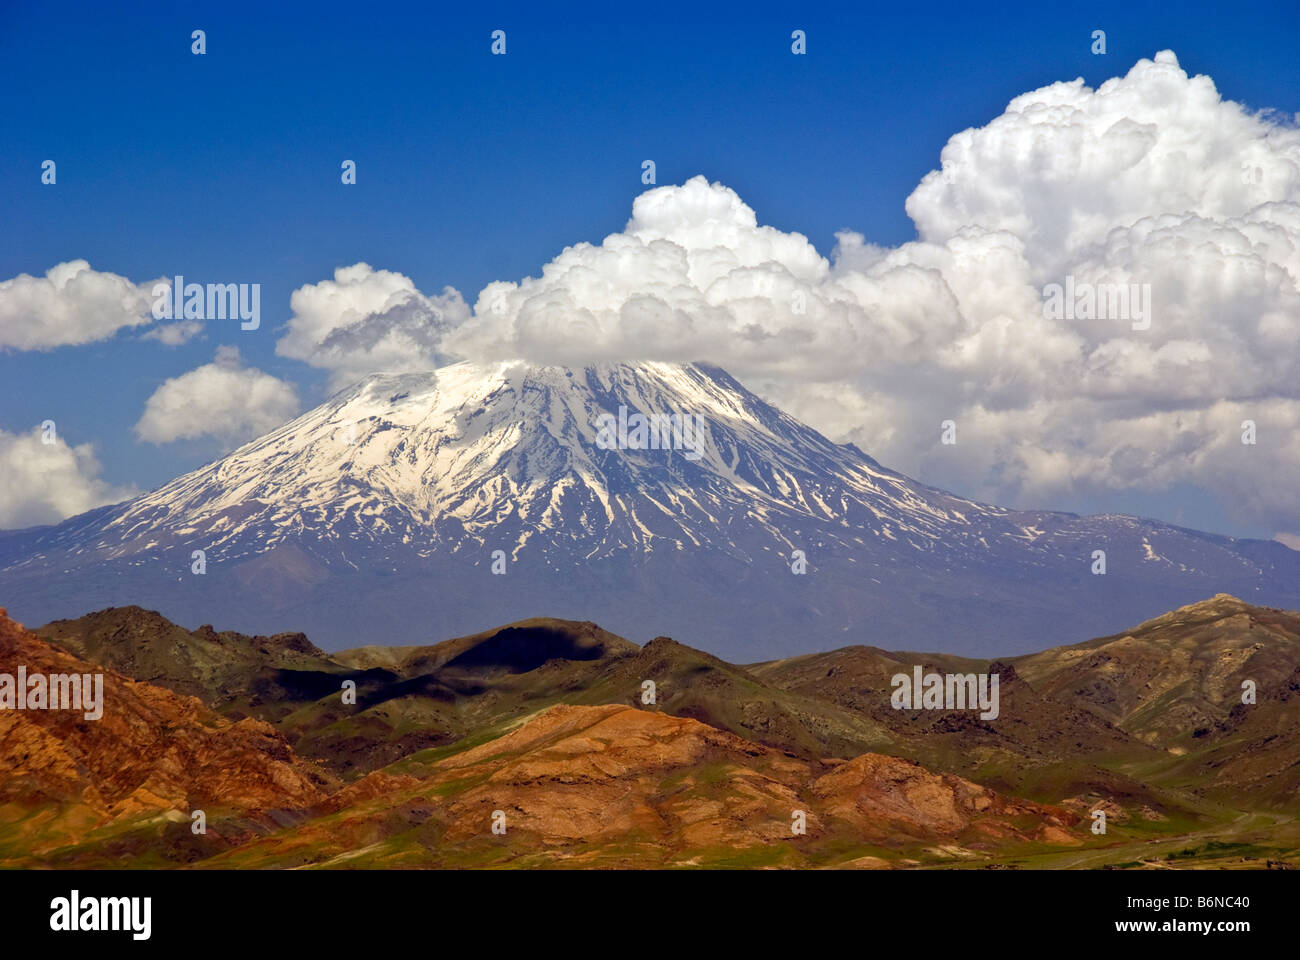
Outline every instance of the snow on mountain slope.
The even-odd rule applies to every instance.
[[[738,511],[787,546],[791,517],[838,522],[857,512],[879,535],[908,538],[917,548],[969,523],[968,514],[1003,516],[1006,512],[937,494],[885,469],[852,448],[837,446],[748,393],[721,370],[694,365],[650,364],[570,370],[503,363],[487,367],[465,363],[432,374],[371,377],[321,406],[214,463],[136,500],[104,527],[102,542],[114,556],[137,552],[152,538],[203,540],[229,559],[262,552],[311,528],[325,535],[343,524],[352,539],[381,544],[394,538],[421,555],[489,545],[508,546],[513,558],[534,537],[540,548],[566,546],[586,557],[693,547],[732,548],[719,519]],[[599,415],[616,415],[620,405],[646,413],[701,417],[708,433],[697,460],[687,450],[602,450],[597,443]],[[1022,536],[1014,523],[999,535]],[[503,526],[517,535],[503,541]]]
[[[1130,518],[1010,511],[945,494],[887,469],[853,447],[837,445],[764,402],[715,366],[648,363],[570,369],[510,363],[459,364],[426,374],[370,377],[275,431],[142,497],[46,528],[0,536],[0,596],[21,616],[28,603],[40,618],[85,613],[88,597],[159,606],[165,614],[254,630],[303,629],[324,646],[439,639],[524,616],[551,615],[588,619],[640,640],[661,632],[742,660],[854,642],[1009,653],[1101,633],[1219,591],[1295,606],[1300,598],[1300,555],[1277,544],[1217,537]],[[669,435],[669,449],[609,449],[601,434],[602,415],[618,416],[683,415],[703,425],[702,437]],[[1089,573],[1096,549],[1107,551],[1107,575]],[[193,551],[204,550],[206,571],[193,574]],[[793,551],[803,551],[808,572],[794,573]],[[492,574],[494,551],[504,554],[505,575]]]

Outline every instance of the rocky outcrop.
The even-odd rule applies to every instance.
[[[133,680],[54,647],[24,629],[0,608],[0,672],[15,676],[21,665],[29,676],[62,674],[103,675],[102,716],[88,720],[83,709],[0,709],[0,802],[49,811],[76,806],[86,827],[142,813],[200,809],[248,814],[308,807],[321,801],[328,777],[297,758],[283,737],[268,723],[249,718],[233,722],[216,714],[197,699]]]

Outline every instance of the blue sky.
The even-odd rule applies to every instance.
[[[0,280],[78,258],[137,282],[173,275],[262,283],[263,327],[256,336],[211,323],[202,338],[172,349],[129,332],[90,345],[0,354],[0,428],[14,432],[54,418],[70,443],[95,442],[107,481],[152,487],[216,455],[209,440],[156,446],[138,442],[131,428],[160,382],[209,361],[221,343],[238,345],[247,363],[298,384],[306,407],[325,396],[325,374],[273,352],[294,289],[357,261],[407,274],[426,293],[453,284],[470,300],[489,281],[534,275],[565,246],[622,229],[641,185],[641,161],[655,159],[659,185],[703,174],[736,190],[766,224],[804,234],[826,255],[838,230],[849,226],[879,244],[895,245],[916,236],[902,204],[955,132],[987,123],[1021,92],[1080,75],[1093,86],[1163,48],[1173,48],[1186,72],[1211,74],[1225,97],[1253,106],[1300,111],[1299,6],[1291,4],[1046,4],[1001,6],[993,13],[965,3],[818,13],[803,5],[741,5],[713,13],[696,5],[618,4],[550,13],[483,3],[468,15],[431,4],[10,5],[1,15]],[[1139,512],[1228,532],[1270,535],[1227,516],[1211,497],[1189,487],[1173,493],[1136,491],[1042,506]],[[339,163],[347,157],[359,163],[356,189],[339,188]],[[39,164],[49,157],[58,162],[58,187],[41,187]],[[507,30],[509,56],[489,56],[489,33]],[[809,55],[790,56],[790,30],[807,30]],[[207,31],[207,55],[191,56],[189,35],[197,27]],[[1107,56],[1091,55],[1089,34],[1106,30]]]

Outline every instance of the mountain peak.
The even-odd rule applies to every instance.
[[[143,522],[161,536],[171,534],[228,544],[257,527],[257,542],[241,549],[264,553],[311,524],[345,532],[349,538],[427,544],[427,551],[484,539],[489,527],[514,561],[531,539],[554,546],[591,539],[597,552],[678,550],[720,537],[697,522],[703,517],[757,506],[829,518],[838,510],[825,494],[844,486],[856,497],[879,495],[881,481],[901,488],[893,476],[853,448],[838,446],[750,393],[720,368],[698,363],[617,363],[573,368],[502,361],[454,364],[428,373],[372,376],[235,452],[128,504],[107,526],[126,540]]]
[[[544,609],[559,618],[605,622],[624,634],[701,637],[710,651],[750,662],[850,641],[1007,656],[1028,650],[1068,618],[1075,638],[1107,634],[1199,595],[1226,589],[1279,605],[1300,606],[1300,555],[1279,544],[1232,540],[1138,519],[1003,509],[937,490],[883,467],[855,447],[833,443],[708,363],[639,362],[566,367],[502,360],[459,363],[419,373],[372,376],[226,456],[130,502],[0,540],[0,588],[22,599],[27,619],[75,615],[91,587],[109,602],[147,603],[186,623],[235,618],[245,631],[305,631],[331,649],[381,641],[418,645],[480,629],[485,608],[501,621],[522,620]],[[1105,550],[1111,576],[1086,576],[1094,553]]]
[[[1201,602],[1188,605],[1188,608],[1214,608],[1219,609],[1228,608],[1248,609],[1252,606],[1245,601],[1233,595],[1220,592]]]
[[[1255,607],[1233,595],[1221,592],[1205,599],[1179,607],[1150,622],[1184,619],[1190,616],[1200,617],[1207,616],[1223,617],[1252,612]]]

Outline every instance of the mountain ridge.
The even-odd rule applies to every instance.
[[[1229,591],[1281,606],[1300,606],[1300,555],[1280,544],[1239,540],[1126,517],[1008,510],[941,491],[889,470],[853,446],[833,443],[751,393],[721,368],[705,364],[614,364],[575,369],[502,362],[446,366],[433,373],[370,377],[237,451],[129,502],[78,516],[59,525],[0,536],[0,589],[28,620],[46,620],[94,607],[138,602],[190,622],[223,619],[239,630],[304,630],[326,649],[386,640],[415,644],[480,629],[484,610],[503,623],[547,612],[561,619],[593,619],[618,633],[705,634],[708,648],[732,661],[778,657],[855,640],[884,647],[946,648],[955,653],[1021,653],[1068,622],[1079,640],[1099,636],[1214,592]],[[700,415],[708,441],[695,461],[679,449],[603,449],[598,418],[623,408],[646,417]],[[1097,549],[1107,552],[1107,575],[1089,573]],[[192,574],[196,549],[204,552],[204,574]]]
[[[427,748],[443,749],[486,730],[507,730],[520,719],[554,703],[638,705],[644,698],[646,680],[655,680],[654,707],[799,756],[848,758],[866,751],[886,752],[975,779],[1007,792],[1036,797],[1034,783],[1074,779],[1078,787],[1127,792],[1158,808],[1163,801],[1105,765],[1151,763],[1163,755],[1196,757],[1207,747],[1237,743],[1237,753],[1220,766],[1237,776],[1294,746],[1287,690],[1300,684],[1300,614],[1252,606],[1222,594],[1111,637],[1043,650],[1026,656],[986,660],[854,646],[774,661],[738,665],[662,636],[640,646],[589,623],[537,618],[429,646],[370,648],[336,654],[297,655],[287,669],[284,649],[314,650],[299,634],[288,643],[203,628],[191,633],[139,608],[108,610],[38,628],[34,634],[119,670],[137,664],[150,681],[198,696],[232,718],[253,716],[276,724],[298,751],[349,778]],[[891,677],[917,668],[944,673],[997,673],[1002,678],[1000,716],[991,724],[960,710],[894,710]],[[194,686],[187,645],[206,650],[213,636],[234,652],[238,670],[206,673],[206,685]],[[1238,695],[1238,673],[1257,682],[1259,706],[1248,711],[1224,701]],[[344,679],[357,683],[357,707],[340,707],[338,693]],[[1152,628],[1173,632],[1158,644],[1139,640]],[[1240,620],[1244,613],[1252,623],[1276,623],[1273,633],[1256,632]],[[150,660],[134,653],[150,647],[160,652]],[[1281,791],[1292,781],[1265,775]],[[1230,671],[1219,667],[1226,654],[1236,658]],[[539,636],[549,646],[531,650]],[[1168,690],[1168,702],[1150,691]]]
[[[61,744],[112,733],[137,701],[186,703],[203,726],[167,724],[162,756],[221,756],[219,736],[233,737],[240,770],[264,753],[313,779],[242,783],[223,776],[220,761],[162,763],[166,776],[118,813],[87,811],[78,789],[32,794],[33,761],[1,750],[7,791],[0,798],[0,860],[10,865],[146,862],[220,867],[617,866],[826,866],[894,868],[937,866],[1247,866],[1294,859],[1300,785],[1294,767],[1300,724],[1300,612],[1258,607],[1221,594],[1096,641],[993,661],[855,647],[741,666],[661,636],[639,647],[588,622],[535,619],[424,647],[368,648],[334,660],[300,635],[247,637],[205,626],[190,632],[140,608],[107,610],[22,633],[20,649],[0,641],[0,660],[49,668],[123,662],[173,675],[114,687],[103,728],[74,716],[0,714],[0,725],[53,723],[58,737],[25,752],[58,757]],[[989,722],[961,709],[897,710],[891,704],[889,676],[915,667],[942,672],[996,672],[1002,677],[1000,715]],[[200,674],[217,712],[158,687],[192,682],[190,667],[214,648],[241,669]],[[95,775],[133,785],[158,751],[137,751],[139,758],[98,757]],[[206,839],[190,837],[183,810],[201,800],[216,828]],[[519,660],[520,642],[540,629],[553,635],[541,652]],[[314,693],[295,669],[275,669],[288,658],[325,678]],[[1233,704],[1245,674],[1258,680],[1257,701]],[[1085,829],[1096,810],[1106,810],[1109,831],[1100,837]],[[355,705],[340,697],[340,678],[360,677]],[[488,830],[497,810],[505,812],[511,840]],[[79,831],[87,813],[100,818],[93,836]],[[807,815],[804,835],[789,829],[799,810]],[[93,655],[74,662],[59,644]],[[1099,698],[1079,683],[1111,685]],[[1208,718],[1205,728],[1192,729],[1196,711]],[[258,720],[245,711],[260,696]]]

